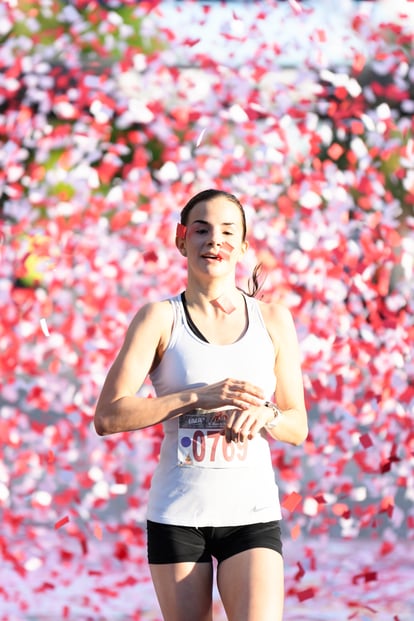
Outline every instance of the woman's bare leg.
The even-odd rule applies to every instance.
[[[229,621],[282,621],[284,594],[284,573],[282,556],[278,552],[264,548],[254,548],[235,555],[221,562],[218,567],[217,574],[218,589]]]
[[[173,564],[150,564],[150,570],[154,586],[164,621],[212,621],[212,585],[213,569],[211,563],[195,563],[184,562]]]

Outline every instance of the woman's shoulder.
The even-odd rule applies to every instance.
[[[166,299],[158,301],[148,302],[139,308],[134,317],[131,323],[131,328],[133,329],[143,325],[148,327],[153,326],[162,329],[170,326],[173,319],[173,311],[170,299]]]
[[[258,305],[262,315],[264,323],[274,342],[277,343],[280,341],[280,337],[295,330],[294,322],[292,314],[289,308],[282,303],[273,301],[267,302],[258,300]]]
[[[279,322],[283,324],[292,321],[292,314],[290,310],[287,306],[282,303],[273,301],[267,302],[261,300],[257,300],[261,312],[265,320],[268,320],[272,322]]]
[[[174,312],[169,299],[160,301],[150,302],[143,305],[137,312],[131,322],[128,330],[127,341],[131,343],[133,347],[141,348],[143,345],[148,348],[154,347],[156,351],[156,359],[160,358],[166,347],[170,338],[174,320]]]

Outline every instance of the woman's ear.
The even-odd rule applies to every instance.
[[[178,223],[176,229],[176,235],[175,240],[176,246],[180,252],[183,256],[186,256],[185,240],[187,228],[186,226],[180,223]]]
[[[246,240],[242,242],[241,251],[241,255],[243,256],[246,252],[249,247],[249,243]]]
[[[183,256],[186,256],[185,239],[184,239],[181,237],[176,237],[175,240],[176,247]]]

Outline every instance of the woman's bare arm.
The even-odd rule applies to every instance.
[[[280,441],[298,445],[304,442],[308,434],[308,426],[299,348],[296,330],[291,313],[287,308],[279,304],[272,303],[263,306],[262,310],[266,324],[274,342],[276,355],[275,370],[277,381],[275,396],[275,402],[282,412],[282,416],[275,427],[269,430],[272,436]]]
[[[262,391],[254,385],[229,378],[213,384],[181,391],[160,397],[150,398],[136,396],[149,373],[162,356],[170,336],[173,318],[170,302],[159,302],[144,306],[136,315],[128,329],[124,343],[106,378],[96,406],[94,420],[96,432],[101,435],[140,429],[177,416],[196,408],[208,409],[228,405],[244,409],[260,403],[263,398]]]
[[[135,430],[157,423],[175,409],[184,407],[190,397],[181,395],[175,398],[153,400],[136,395],[154,364],[159,352],[168,336],[172,323],[172,311],[169,302],[160,302],[149,304],[140,309],[130,324],[122,347],[108,373],[96,406],[94,421],[96,431],[100,436],[118,432]]]

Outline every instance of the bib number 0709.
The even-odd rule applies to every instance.
[[[231,462],[236,459],[242,461],[246,459],[247,455],[248,441],[241,443],[227,442],[222,434],[217,431],[207,431],[198,429],[194,431],[192,442],[192,450],[194,461],[199,463],[207,461],[213,464],[220,461]]]

